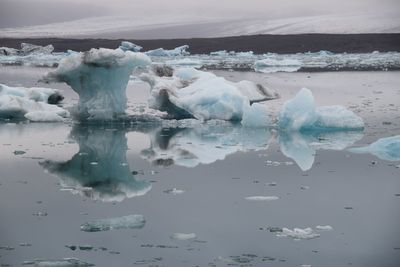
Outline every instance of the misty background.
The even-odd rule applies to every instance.
[[[155,38],[208,37],[271,33],[273,34],[308,33],[322,32],[331,33],[363,33],[400,32],[400,0],[246,0],[171,0],[167,1],[149,0],[144,1],[132,0],[0,0],[0,37],[55,37],[59,36],[70,37],[87,37],[122,38],[126,37]]]

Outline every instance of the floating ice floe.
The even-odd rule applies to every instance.
[[[245,197],[245,200],[256,201],[272,201],[277,200],[280,198],[276,196],[248,196],[250,197]]]
[[[72,54],[61,61],[58,67],[55,71],[49,72],[43,80],[49,82],[66,82],[75,91],[79,94],[79,100],[77,113],[80,119],[95,120],[109,120],[124,114],[127,106],[127,100],[125,90],[131,74],[136,67],[145,67],[151,63],[150,58],[142,53],[136,53],[129,51],[124,52],[120,49],[113,50],[111,49],[99,48],[101,49],[92,49],[88,52]]]
[[[144,227],[146,221],[143,215],[129,215],[115,218],[111,218],[98,220],[87,222],[80,226],[81,231],[90,232],[94,232],[114,230],[127,229],[140,229]]]
[[[220,124],[212,126],[213,125],[202,124],[201,127],[192,126],[192,128],[164,128],[158,131],[151,133],[151,147],[142,151],[141,154],[143,158],[157,165],[164,166],[175,165],[187,167],[194,167],[200,164],[210,164],[216,161],[225,159],[229,155],[233,154],[240,151],[254,151],[267,149],[271,136],[271,134],[268,128],[248,128],[237,126]]]
[[[119,49],[124,50],[122,51],[126,51],[139,52],[143,47],[140,46],[135,44],[128,41],[122,41],[120,47],[119,45]]]
[[[400,135],[396,135],[398,136],[386,137],[388,138],[382,138],[373,143],[369,145],[364,147],[354,148],[348,149],[352,152],[357,153],[369,153],[383,160],[394,161],[400,161]]]
[[[171,50],[167,50],[162,48],[146,51],[145,54],[149,56],[162,57],[170,57],[181,56],[185,56],[191,54],[187,51],[185,50],[189,49],[189,46],[188,45],[184,45],[175,48]]]
[[[104,128],[93,126],[89,127],[85,127],[77,125],[73,129],[70,135],[79,145],[79,151],[69,160],[65,162],[58,162],[49,160],[39,163],[43,168],[61,179],[61,185],[63,189],[71,191],[71,193],[81,195],[96,200],[100,200],[106,202],[121,201],[127,198],[144,195],[151,190],[151,183],[146,181],[136,180],[127,163],[126,155],[127,147],[126,131],[122,130],[105,131]]]
[[[316,225],[316,230],[325,231],[329,231],[333,230],[333,227],[329,225],[318,225],[317,227]]]
[[[268,73],[283,72],[295,72],[299,70],[302,66],[303,65],[299,60],[293,59],[280,59],[282,60],[268,58],[266,59],[257,60],[254,64],[254,70],[258,72]]]
[[[197,238],[196,234],[194,233],[175,233],[171,235],[171,239],[179,240],[183,241],[190,240]]]
[[[27,119],[31,121],[44,121],[49,122],[62,121],[69,116],[69,112],[59,106],[55,105],[63,99],[59,91],[55,89],[34,87],[30,88],[18,87],[10,87],[0,83],[0,119]]]
[[[310,90],[303,88],[294,98],[286,102],[283,107],[279,117],[279,129],[285,131],[324,131],[347,130],[362,130],[364,127],[364,123],[362,119],[351,111],[342,106],[328,106],[316,107],[315,105],[314,98]]]
[[[64,258],[62,259],[37,259],[30,261],[25,261],[24,260],[23,265],[33,265],[36,267],[84,267],[95,266],[94,264],[88,263],[75,258]]]
[[[313,232],[315,231],[311,228],[307,228],[303,229],[299,228],[294,228],[293,230],[286,228],[282,228],[282,231],[278,231],[276,232],[276,236],[281,237],[288,237],[292,238],[296,240],[307,239],[312,239],[316,238],[320,236],[320,234]]]
[[[250,114],[254,114],[258,118],[263,117],[262,122],[264,126],[268,124],[268,116],[265,109],[250,104],[257,102],[273,99],[277,97],[276,94],[264,86],[247,81],[233,82],[228,81],[209,72],[200,71],[193,68],[182,68],[175,70],[164,67],[155,67],[160,68],[168,69],[168,72],[164,70],[162,71],[156,69],[153,74],[142,74],[140,78],[151,86],[151,95],[149,101],[149,107],[159,110],[167,112],[170,118],[180,119],[191,118],[195,118],[204,121],[214,119],[237,121],[243,120],[244,113],[248,113],[247,119],[248,125],[252,125],[254,121],[249,118]]]

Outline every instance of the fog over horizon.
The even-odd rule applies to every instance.
[[[358,13],[381,14],[387,14],[391,17],[400,17],[400,1],[396,0],[306,0],[301,1],[285,0],[249,0],[245,2],[238,0],[205,0],[201,1],[189,0],[171,0],[162,2],[155,0],[140,1],[136,0],[99,0],[95,1],[87,0],[40,0],[36,1],[26,0],[0,0],[0,28],[17,27],[39,25],[51,23],[63,22],[92,17],[111,16],[130,16],[140,18],[155,19],[159,17],[178,18],[183,15],[197,17],[202,16],[205,20],[215,18],[246,20],[257,18],[264,19],[278,19],[296,17],[336,14]]]

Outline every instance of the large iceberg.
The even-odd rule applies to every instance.
[[[283,131],[324,131],[347,130],[362,130],[364,127],[364,123],[362,119],[351,111],[342,106],[328,106],[316,107],[312,93],[309,89],[304,88],[293,98],[285,103],[279,117],[279,128]]]
[[[0,83],[0,119],[27,119],[31,121],[62,121],[69,116],[69,112],[55,104],[61,101],[63,98],[58,90],[49,88],[42,88],[34,87],[30,88],[18,87],[11,87]]]
[[[185,50],[189,49],[189,46],[188,45],[184,45],[175,48],[171,50],[167,50],[162,48],[154,49],[155,50],[150,50],[146,52],[145,53],[150,56],[161,57],[170,57],[181,56],[185,56],[191,54],[187,51]]]
[[[121,201],[125,199],[143,195],[151,190],[151,183],[146,181],[136,180],[130,169],[126,159],[127,141],[124,129],[110,130],[104,130],[104,128],[93,125],[87,127],[76,125],[69,136],[79,144],[79,151],[69,160],[65,162],[59,162],[48,160],[40,163],[47,171],[60,177],[62,189],[71,191],[71,193],[81,195],[89,198],[106,202],[117,201]]]
[[[79,95],[78,111],[77,113],[80,119],[109,120],[124,114],[127,106],[127,100],[125,90],[131,74],[136,67],[144,67],[152,63],[150,58],[142,53],[136,53],[129,51],[124,52],[120,49],[114,50],[102,48],[92,50],[82,53],[75,53],[63,59],[56,70],[48,73],[44,79],[47,82],[55,81],[60,82],[65,82],[73,88]]]
[[[180,68],[176,70],[169,67],[155,66],[156,70],[151,74],[142,74],[140,78],[151,86],[151,95],[149,101],[149,106],[154,109],[167,112],[170,118],[178,119],[191,118],[195,118],[203,121],[215,119],[235,121],[242,121],[245,112],[256,113],[253,109],[260,113],[266,111],[257,106],[250,105],[255,102],[259,102],[276,98],[277,94],[263,86],[249,81],[231,82],[212,73],[197,70],[193,68]],[[268,120],[267,113],[261,115],[257,114],[258,117],[264,117],[264,125]],[[248,117],[247,121],[252,121]]]
[[[394,161],[400,161],[400,135],[396,135],[398,136],[386,137],[388,138],[382,138],[373,143],[369,145],[364,147],[354,148],[350,149],[351,152],[358,153],[370,153],[374,155],[383,160]]]

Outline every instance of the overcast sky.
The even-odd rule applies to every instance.
[[[0,0],[0,28],[43,24],[66,21],[97,16],[119,15],[123,16],[127,15],[137,17],[145,16],[154,17],[162,15],[173,17],[178,17],[182,14],[204,15],[206,17],[222,17],[246,19],[258,17],[270,19],[338,13],[351,13],[368,12],[375,13],[390,12],[395,15],[400,15],[400,0],[165,0],[91,0]]]

